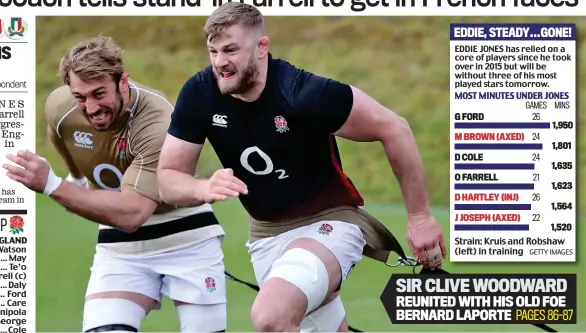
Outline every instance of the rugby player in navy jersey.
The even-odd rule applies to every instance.
[[[334,136],[360,142],[381,141],[394,173],[400,182],[408,214],[408,242],[416,257],[429,268],[440,267],[446,253],[442,229],[430,212],[422,163],[414,137],[407,122],[355,87],[305,71],[269,54],[270,40],[265,34],[263,15],[253,5],[231,2],[219,7],[208,19],[204,28],[212,65],[188,79],[180,91],[166,140],[163,146],[159,163],[158,176],[161,197],[168,203],[179,206],[191,206],[237,197],[251,216],[248,246],[257,280],[261,288],[251,309],[251,319],[256,330],[262,332],[327,332],[348,330],[344,309],[339,294],[341,285],[363,254],[370,257],[386,243],[390,233],[382,224],[362,210],[363,199],[348,177],[343,173]],[[208,179],[193,177],[202,147],[208,139],[225,169],[218,170]]]

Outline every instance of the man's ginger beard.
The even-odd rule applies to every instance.
[[[254,54],[249,59],[247,66],[242,71],[236,67],[238,77],[236,82],[228,86],[220,84],[222,79],[220,74],[218,73],[219,69],[215,67],[213,72],[218,84],[218,86],[222,94],[226,95],[233,94],[242,94],[247,92],[253,88],[255,84],[255,80],[259,74],[258,67],[255,61]]]

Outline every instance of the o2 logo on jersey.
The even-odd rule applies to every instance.
[[[106,190],[115,191],[120,191],[123,178],[123,174],[116,166],[109,164],[104,163],[96,166],[93,172],[93,177],[98,185],[102,188]],[[108,186],[104,183],[101,177],[102,171],[108,170],[114,173],[117,177],[120,185],[116,188]]]
[[[254,146],[248,148],[243,151],[240,157],[240,163],[246,170],[255,175],[267,175],[274,172],[279,174],[278,179],[284,179],[289,177],[284,169],[278,169],[274,170],[274,165],[270,157],[264,152],[259,148]],[[258,171],[253,168],[248,161],[249,157],[252,153],[257,153],[264,161],[266,165],[265,169]]]

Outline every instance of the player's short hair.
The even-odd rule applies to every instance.
[[[114,41],[111,37],[100,35],[91,39],[79,43],[70,48],[65,55],[61,59],[59,67],[59,73],[62,78],[64,83],[70,85],[70,73],[73,73],[84,81],[94,79],[105,76],[110,76],[117,84],[125,71],[123,57],[123,51]]]
[[[208,18],[204,26],[204,30],[205,36],[208,41],[215,37],[224,30],[236,25],[241,25],[247,28],[258,28],[264,33],[264,18],[260,11],[255,6],[248,4],[237,2],[227,2],[218,7]]]

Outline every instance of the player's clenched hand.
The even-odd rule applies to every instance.
[[[51,167],[47,160],[27,150],[19,150],[16,155],[6,154],[6,158],[18,166],[3,164],[3,168],[7,170],[7,177],[13,180],[21,183],[28,188],[36,192],[43,193],[45,190],[50,175],[53,175]]]
[[[426,267],[432,269],[441,268],[442,264],[442,260],[446,258],[446,251],[443,230],[435,218],[430,214],[423,214],[419,215],[410,215],[407,230],[407,238],[410,249],[418,260]]]
[[[207,180],[203,189],[203,198],[206,203],[212,203],[216,201],[223,201],[230,197],[237,197],[241,194],[248,194],[247,186],[241,180],[234,176],[232,169],[219,169]]]

